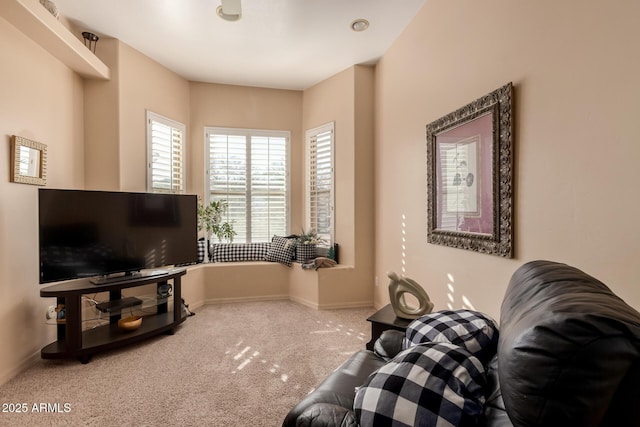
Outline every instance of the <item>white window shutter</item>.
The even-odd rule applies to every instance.
[[[270,241],[273,235],[285,235],[287,231],[287,151],[287,139],[284,137],[252,136],[251,141],[251,233],[253,241]]]
[[[166,118],[147,110],[147,136],[148,158],[148,191],[153,192],[184,193],[185,189],[184,153],[185,137],[185,125]]]
[[[329,242],[333,242],[334,227],[334,123],[330,123],[306,132],[308,153],[307,165],[306,228],[316,230],[319,236]]]
[[[213,133],[208,133],[208,189],[208,201],[225,199],[228,205],[226,221],[233,221],[234,230],[237,234],[233,239],[237,242],[246,242],[247,230],[246,212],[247,198],[247,170],[246,137],[242,136]]]
[[[233,227],[237,234],[234,238],[235,242],[253,242],[270,241],[273,235],[287,235],[289,218],[288,169],[289,133],[285,132],[216,128],[205,128],[207,151],[208,179],[208,200],[226,200],[228,204],[227,220],[233,221]]]

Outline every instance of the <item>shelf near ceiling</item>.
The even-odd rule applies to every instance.
[[[110,76],[110,69],[45,8],[36,0],[0,0],[0,15],[51,54],[77,73],[86,78],[109,80]]]

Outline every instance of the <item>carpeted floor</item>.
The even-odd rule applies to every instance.
[[[196,311],[197,315],[186,320],[172,336],[162,335],[139,344],[94,356],[89,364],[83,365],[76,361],[39,361],[32,367],[0,388],[0,402],[10,411],[9,404],[26,404],[26,413],[0,412],[0,426],[156,426],[160,425],[179,426],[272,427],[280,426],[288,410],[293,406],[354,352],[363,348],[370,338],[370,324],[365,320],[375,309],[314,310],[290,301],[269,301],[204,306]]]

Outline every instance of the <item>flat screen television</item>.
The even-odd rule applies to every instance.
[[[50,189],[39,189],[38,195],[39,225],[39,280],[40,284],[80,278],[92,278],[94,283],[108,282],[110,277],[119,277],[118,273],[130,274],[160,267],[193,263],[197,261],[197,196],[167,194]]]

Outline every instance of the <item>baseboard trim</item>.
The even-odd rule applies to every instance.
[[[10,370],[5,372],[0,375],[0,385],[4,385],[12,379],[28,369],[40,359],[40,351],[38,350],[24,360],[17,366]]]
[[[275,301],[280,300],[288,300],[290,296],[286,295],[271,295],[267,296],[240,297],[226,298],[220,298],[206,299],[203,305],[224,304],[228,303],[249,302]]]
[[[288,296],[288,299],[292,301],[300,304],[314,309],[317,310],[319,309],[318,304],[298,297],[292,296]]]
[[[314,309],[319,310],[344,309],[359,308],[365,308],[374,307],[373,301],[360,301],[344,303],[328,304],[320,304],[301,298],[284,294],[282,295],[259,296],[247,297],[221,298],[207,299],[201,304],[193,306],[196,308],[204,305],[225,304],[230,303],[255,302],[289,300]]]
[[[290,300],[295,302],[317,310],[347,309],[362,308],[374,308],[373,301],[360,301],[344,303],[326,304],[318,304],[298,297],[290,296],[289,297]]]
[[[189,310],[192,311],[198,309],[202,307],[207,304],[203,301],[197,301],[195,302],[185,301],[189,306]]]
[[[359,302],[340,303],[334,304],[322,304],[318,305],[318,309],[325,309],[329,310],[334,309],[344,309],[367,308],[374,308],[373,301],[361,301]]]

